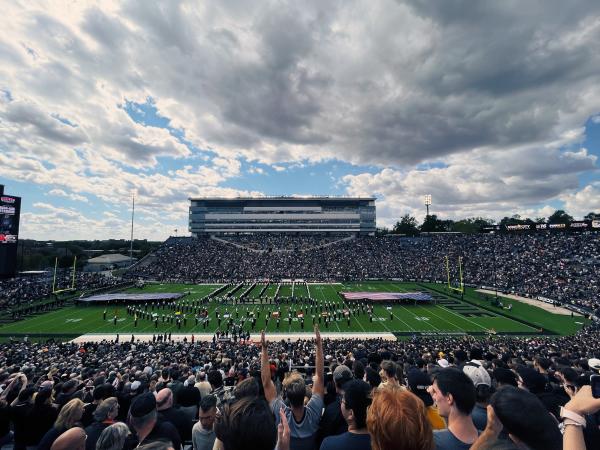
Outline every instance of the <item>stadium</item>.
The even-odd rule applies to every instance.
[[[594,297],[597,291],[578,291],[576,297],[557,281],[547,283],[547,274],[538,274],[538,278],[517,285],[504,264],[514,264],[535,276],[534,262],[503,255],[496,268],[488,260],[497,247],[512,245],[521,238],[509,228],[505,234],[435,235],[418,237],[374,236],[375,198],[285,198],[278,197],[254,199],[190,199],[190,238],[171,238],[135,264],[104,287],[83,292],[76,282],[74,270],[64,276],[71,281],[69,289],[53,288],[52,295],[60,299],[62,308],[3,326],[0,332],[4,337],[48,337],[84,340],[101,337],[116,339],[116,334],[148,340],[169,333],[173,340],[254,339],[262,329],[286,339],[288,334],[310,333],[317,324],[327,336],[345,338],[385,336],[389,339],[422,335],[490,335],[555,336],[571,334],[596,319]],[[535,234],[537,241],[529,245],[544,247],[573,234]],[[581,244],[597,242],[597,231],[580,235]],[[564,266],[564,248],[552,256]],[[473,255],[462,249],[487,248]],[[39,307],[31,304],[27,312]]]
[[[103,383],[108,370],[110,390],[129,389],[126,398],[144,399],[146,382],[164,384],[152,397],[158,403],[164,395],[173,396],[176,380],[186,381],[192,397],[203,398],[195,387],[207,383],[206,399],[233,399],[245,380],[271,393],[271,376],[264,377],[266,348],[275,346],[279,355],[274,361],[282,370],[298,370],[318,390],[316,372],[327,361],[331,387],[338,386],[337,372],[346,366],[348,380],[364,378],[374,387],[394,382],[419,393],[410,380],[416,376],[414,365],[435,374],[441,369],[467,364],[502,379],[483,359],[517,378],[525,375],[517,361],[530,360],[541,367],[582,359],[593,371],[599,335],[598,285],[593,278],[599,269],[597,258],[588,258],[590,253],[600,254],[598,223],[593,221],[530,227],[489,227],[476,234],[423,233],[419,236],[375,235],[375,198],[271,198],[250,199],[190,199],[190,237],[170,237],[154,251],[122,270],[77,272],[75,261],[71,270],[54,270],[52,277],[9,277],[2,282],[5,308],[0,336],[11,344],[1,344],[4,365],[23,365],[23,377],[35,377],[38,366],[44,367],[52,381],[69,390],[66,399],[86,399],[97,380]],[[212,407],[180,397],[176,406],[171,399],[166,409],[176,430],[169,439],[177,447],[196,447],[193,420]],[[336,432],[327,428],[311,437],[312,446]],[[82,370],[81,381],[62,383],[72,370]],[[553,415],[560,396],[546,406]],[[218,374],[220,381],[205,382],[207,374]],[[306,348],[316,334],[316,353]],[[84,433],[89,434],[95,422],[89,419]],[[163,374],[159,379],[151,371],[160,367]],[[28,357],[25,348],[38,353],[39,357]],[[186,407],[191,407],[192,415],[183,420]],[[123,413],[116,413],[114,420],[125,420]],[[48,439],[48,432],[31,440]],[[404,369],[404,382],[395,381]],[[166,372],[174,381],[165,383]],[[125,373],[130,381],[120,382]],[[372,374],[360,374],[368,367]]]
[[[3,2],[0,41],[0,450],[600,450],[600,65],[600,2],[484,2],[401,0],[335,2],[139,1]]]

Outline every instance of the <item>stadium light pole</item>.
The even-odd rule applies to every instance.
[[[136,192],[132,193],[132,208],[131,229],[130,250],[130,266],[133,265],[133,260],[132,256],[133,250],[133,241],[134,225],[134,221],[135,201],[135,193]]]
[[[426,194],[424,200],[425,200],[426,212],[426,217],[430,216],[429,215],[429,207],[432,203],[432,198],[431,194]]]

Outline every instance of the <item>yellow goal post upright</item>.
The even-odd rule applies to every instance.
[[[462,294],[460,296],[464,295],[464,283],[463,279],[462,260],[462,256],[458,257],[459,281],[459,287],[452,286],[450,276],[450,270],[449,255],[445,255],[445,260],[447,276],[447,285],[449,290]]]
[[[59,294],[63,292],[73,292],[77,289],[75,289],[76,269],[76,263],[78,257],[74,256],[73,264],[72,273],[71,287],[62,289],[56,289],[56,280],[58,261],[58,257],[55,258],[55,265],[53,277],[52,292],[54,294]]]

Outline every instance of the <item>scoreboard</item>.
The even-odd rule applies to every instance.
[[[0,189],[0,278],[12,277],[16,274],[17,249],[21,201],[20,197],[4,194],[2,189]]]

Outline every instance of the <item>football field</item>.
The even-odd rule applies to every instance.
[[[252,288],[250,283],[241,287],[231,296],[238,299],[243,292],[248,291],[245,298],[255,302],[245,304],[221,303],[213,297],[201,308],[206,308],[209,320],[196,321],[197,304],[223,285],[153,284],[126,290],[132,293],[186,293],[173,307],[163,308],[146,306],[147,318],[139,317],[136,326],[133,314],[128,314],[125,304],[74,305],[1,326],[0,335],[5,338],[12,336],[73,336],[91,333],[149,334],[170,332],[174,333],[213,333],[218,330],[224,330],[228,321],[254,333],[264,329],[270,333],[283,333],[312,332],[313,320],[323,331],[346,333],[392,333],[398,336],[456,334],[564,335],[573,333],[583,325],[584,319],[580,317],[561,316],[514,300],[502,298],[504,308],[492,306],[489,298],[468,289],[463,299],[440,284],[388,282],[372,282],[337,284],[258,284]],[[434,300],[426,303],[408,301],[394,305],[376,304],[370,314],[362,308],[350,308],[338,293],[351,291],[387,293],[421,292],[430,294]],[[162,315],[181,318],[181,324],[162,319]],[[271,304],[276,292],[279,298],[285,299],[281,305]],[[329,322],[324,320],[323,305],[328,305]],[[233,285],[220,294],[221,298],[234,289]],[[148,316],[156,313],[160,319],[156,322]],[[258,318],[252,328],[252,317]],[[218,324],[217,311],[222,320]],[[510,303],[513,309],[506,309]]]

